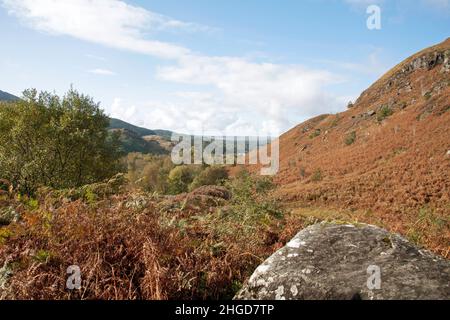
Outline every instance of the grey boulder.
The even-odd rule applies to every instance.
[[[243,288],[236,296],[236,300],[333,300],[368,299],[373,300],[396,299],[406,300],[415,299],[450,299],[450,261],[418,248],[400,236],[371,225],[357,224],[320,223],[309,227],[300,232],[283,248],[278,251],[260,265]]]

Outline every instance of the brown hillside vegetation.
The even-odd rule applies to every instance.
[[[354,219],[380,224],[389,229],[403,234],[443,255],[448,257],[450,245],[450,37],[445,42],[422,51],[399,64],[361,94],[355,103],[349,105],[349,110],[335,115],[322,115],[299,125],[280,137],[280,170],[275,179],[280,186],[275,195],[293,208],[322,207],[351,211]],[[424,229],[424,235],[417,231],[418,224]]]
[[[80,186],[72,185],[65,189],[40,185],[32,196],[22,192],[13,182],[0,177],[0,299],[231,299],[260,264],[304,228],[321,221],[333,220],[337,223],[362,222],[373,224],[404,235],[418,244],[445,257],[450,258],[450,40],[421,52],[396,67],[361,95],[348,111],[335,115],[325,115],[309,120],[280,137],[280,172],[274,179],[250,174],[237,165],[231,178],[223,167],[175,166],[169,156],[156,156],[131,153],[123,160],[128,172],[118,174],[112,178]],[[81,290],[67,288],[68,267],[77,265],[81,272]]]
[[[16,194],[7,181],[0,181],[0,199],[0,300],[5,299],[231,299],[260,263],[283,245],[303,227],[315,222],[304,219],[292,219],[265,195],[271,186],[265,179],[245,175],[229,182],[225,186],[203,186],[191,192],[172,196],[135,190],[128,190],[129,186],[121,174],[108,181],[73,189],[63,190],[41,189],[37,200]],[[72,265],[80,266],[82,285],[81,290],[69,290],[66,286],[67,268]]]

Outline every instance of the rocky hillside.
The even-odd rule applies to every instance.
[[[313,206],[364,212],[361,219],[375,215],[381,224],[388,226],[391,230],[408,233],[407,224],[418,219],[429,219],[429,226],[436,226],[445,237],[440,248],[442,254],[448,255],[450,246],[450,38],[444,42],[420,52],[396,66],[368,89],[362,93],[355,103],[350,103],[347,111],[333,115],[322,115],[301,124],[280,137],[280,170],[275,179],[280,186],[277,193],[279,198],[295,207]]]

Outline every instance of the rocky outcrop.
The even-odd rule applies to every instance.
[[[330,223],[322,223],[307,228],[300,232],[285,246],[259,266],[243,289],[238,293],[235,299],[250,300],[254,299],[261,300],[275,299],[288,300],[318,299],[450,299],[450,262],[418,248],[401,237],[374,226]]]
[[[13,207],[9,206],[1,208],[0,209],[0,227],[6,225],[17,222],[20,220],[20,213],[17,212]]]

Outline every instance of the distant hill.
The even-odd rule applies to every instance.
[[[0,90],[0,101],[11,101],[18,100],[21,98],[18,98],[18,97],[8,93]]]
[[[119,119],[111,118],[109,129],[111,131],[119,131],[120,133],[122,144],[122,150],[126,153],[138,152],[146,154],[168,154],[172,147],[170,140],[172,133],[171,131],[163,130],[153,130],[136,126]]]
[[[136,126],[126,122],[119,119],[111,118],[110,120],[110,124],[109,129],[125,129],[131,131],[135,133],[140,137],[154,135],[159,135],[153,130],[152,130]]]
[[[137,152],[145,154],[163,155],[169,153],[169,149],[164,146],[157,140],[148,140],[143,137],[139,136],[136,132],[126,129],[111,129],[111,132],[119,132],[120,134],[121,143],[122,151],[128,154],[128,153]],[[150,137],[159,137],[154,135],[153,135]]]

